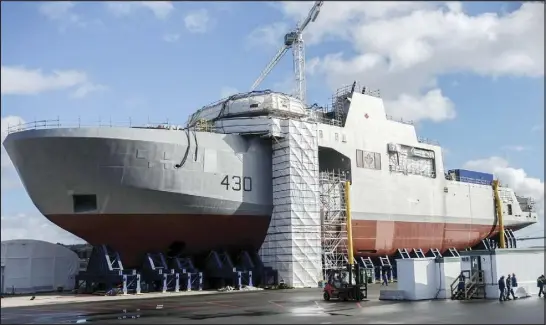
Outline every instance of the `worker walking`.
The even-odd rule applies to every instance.
[[[508,275],[505,282],[506,282],[505,292],[506,296],[506,300],[513,300],[510,297],[510,293],[512,289],[511,288],[511,277],[509,273]]]
[[[458,287],[458,294],[464,296],[465,290],[465,284],[466,280],[465,276],[462,271],[459,276]]]
[[[515,274],[516,273],[512,273],[511,279],[511,283],[510,292],[507,294],[511,294],[512,297],[515,301],[517,298],[514,292],[514,288],[517,288],[518,286],[517,280]]]
[[[504,301],[506,300],[505,291],[505,277],[503,276],[502,275],[498,281],[498,285],[500,293],[499,297],[499,301]]]
[[[538,297],[545,295],[544,289],[544,285],[546,281],[546,277],[545,279],[544,275],[541,275],[537,280],[537,286],[539,289]]]
[[[388,269],[385,267],[383,267],[382,278],[382,286],[388,286]]]

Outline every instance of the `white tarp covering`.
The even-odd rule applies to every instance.
[[[203,108],[191,115],[188,121],[189,126],[200,120],[210,121],[220,118],[276,114],[288,117],[302,117],[307,115],[307,111],[304,104],[298,99],[281,93],[277,93],[269,91],[253,92],[234,95],[226,99]]]
[[[3,271],[2,277],[1,290],[5,293],[29,293],[53,291],[60,287],[64,290],[70,290],[74,289],[75,283],[75,277],[79,271],[80,261],[76,253],[63,246],[43,241],[22,239],[22,240],[1,241],[1,263]]]

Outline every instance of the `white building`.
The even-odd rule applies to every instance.
[[[518,248],[516,249],[498,249],[494,251],[468,251],[460,252],[461,257],[397,259],[397,265],[398,283],[397,290],[381,290],[383,300],[416,300],[447,299],[451,298],[451,285],[455,282],[462,271],[466,273],[467,278],[477,272],[483,272],[485,293],[486,299],[499,299],[498,279],[503,275],[516,274],[518,288],[513,288],[517,296],[538,295],[538,289],[536,285],[538,277],[544,273],[544,250],[540,248],[536,249],[530,248]]]
[[[61,287],[65,290],[70,290],[74,289],[75,283],[75,277],[79,270],[79,266],[80,262],[77,254],[64,246],[43,241],[26,239],[19,240],[10,240],[1,242],[1,261],[0,286],[1,292],[7,294],[14,293],[18,294],[54,291]]]

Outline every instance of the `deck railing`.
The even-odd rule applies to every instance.
[[[137,122],[130,118],[124,121],[115,121],[111,119],[99,119],[95,121],[85,121],[81,119],[71,120],[62,120],[58,119],[38,120],[30,122],[8,125],[7,130],[7,134],[29,130],[64,128],[82,128],[105,127],[118,127],[141,128],[159,129],[176,130],[185,128],[184,124],[173,123],[167,119],[165,122],[152,122],[149,120],[146,122]]]

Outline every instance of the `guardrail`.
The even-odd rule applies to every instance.
[[[441,144],[436,140],[420,137],[418,137],[418,142],[420,143],[424,143],[426,144],[439,146]]]
[[[386,115],[387,120],[389,120],[400,123],[410,125],[414,125],[414,122],[411,120],[405,120],[399,117],[395,117],[388,115]]]
[[[74,120],[62,120],[58,119],[40,120],[7,126],[7,134],[29,130],[62,128],[81,128],[104,127],[118,127],[141,128],[166,129],[176,130],[184,128],[184,124],[177,124],[169,121],[156,123],[148,120],[146,123],[136,122],[130,118],[125,121],[114,121],[111,119],[99,119],[96,121],[84,121],[80,119]]]

